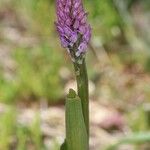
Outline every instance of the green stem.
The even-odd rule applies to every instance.
[[[89,99],[88,84],[88,79],[86,67],[85,60],[84,58],[82,64],[80,64],[76,62],[74,64],[75,73],[76,77],[77,83],[78,96],[80,97],[81,101],[83,114],[84,120],[86,127],[88,137],[89,139]]]

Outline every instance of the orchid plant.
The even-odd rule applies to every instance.
[[[55,23],[57,30],[59,34],[62,47],[66,48],[70,56],[74,66],[75,74],[77,82],[77,95],[74,90],[70,89],[69,93],[66,99],[66,138],[64,143],[62,144],[61,149],[66,150],[88,150],[89,148],[89,100],[88,83],[88,79],[85,60],[85,56],[87,49],[87,47],[91,37],[91,28],[90,26],[87,22],[87,17],[88,13],[84,11],[82,0],[57,0],[56,4],[57,20]]]

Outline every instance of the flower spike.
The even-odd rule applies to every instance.
[[[57,18],[57,22],[55,23],[60,37],[61,43],[61,45],[65,48],[69,49],[71,56],[74,59],[82,58],[86,52],[87,46],[90,40],[91,36],[91,28],[89,24],[87,22],[87,15],[88,15],[84,10],[82,2],[82,0],[57,0],[56,4]]]

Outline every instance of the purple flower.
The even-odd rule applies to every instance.
[[[89,24],[87,22],[87,14],[84,10],[82,2],[82,0],[57,0],[56,5],[57,16],[57,20],[56,24],[57,30],[60,36],[61,43],[63,47],[73,51],[75,49],[75,45],[76,47],[75,53],[76,57],[78,57],[85,53],[91,36],[91,28]]]
[[[81,54],[86,52],[87,47],[87,43],[85,42],[83,42],[79,45],[78,50],[76,53],[76,55],[77,57],[81,55]]]

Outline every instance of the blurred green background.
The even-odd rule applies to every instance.
[[[0,0],[0,150],[59,150],[59,145],[63,142],[64,134],[64,102],[66,93],[70,87],[74,87],[74,76],[73,69],[70,58],[65,50],[61,48],[59,40],[54,24],[56,18],[55,13],[55,0]],[[113,149],[126,150],[150,150],[150,144],[146,141],[150,141],[149,128],[150,130],[150,29],[150,0],[84,0],[84,4],[89,14],[89,21],[92,27],[92,37],[87,56],[87,65],[90,82],[91,120],[91,150],[105,150],[112,144],[126,136],[132,139],[123,141],[121,145]],[[131,137],[130,135],[136,133],[141,133],[140,136]]]

